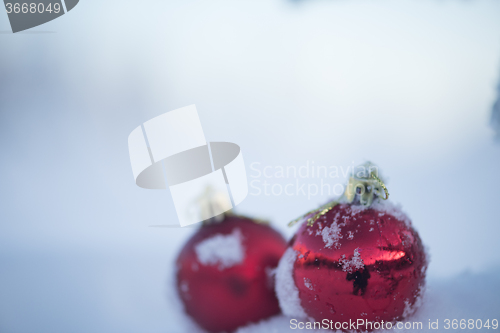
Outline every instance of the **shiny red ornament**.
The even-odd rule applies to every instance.
[[[201,227],[184,246],[177,259],[177,288],[186,312],[202,327],[211,332],[230,332],[243,325],[260,320],[279,313],[280,309],[274,290],[274,282],[271,272],[276,266],[287,245],[285,239],[276,231],[267,225],[259,223],[247,218],[227,214],[222,222],[210,223]]]
[[[293,280],[298,291],[301,305],[307,315],[318,321],[325,319],[333,323],[332,328],[339,328],[341,323],[360,320],[379,323],[374,326],[357,326],[357,330],[369,330],[380,328],[379,324],[400,320],[412,313],[424,286],[427,263],[422,241],[406,216],[396,207],[387,202],[380,202],[366,208],[347,203],[338,204],[309,227],[305,221],[291,241],[291,246],[297,255],[293,268]]]

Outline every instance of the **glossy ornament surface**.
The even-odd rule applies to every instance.
[[[226,214],[223,221],[207,224],[201,227],[184,246],[177,259],[177,288],[186,312],[202,327],[211,332],[230,332],[243,325],[260,320],[279,313],[280,309],[274,290],[274,282],[271,272],[276,266],[287,245],[283,237],[268,225],[259,223],[247,218]]]
[[[325,319],[340,322],[363,320],[374,322],[401,320],[411,314],[423,290],[427,265],[427,261],[422,242],[417,232],[411,227],[411,223],[401,210],[388,202],[377,199],[369,207],[345,203],[339,203],[322,215],[310,227],[305,221],[300,227],[290,244],[296,255],[293,265],[293,280],[298,291],[301,306],[307,315],[318,321]],[[363,330],[372,328],[359,326]]]

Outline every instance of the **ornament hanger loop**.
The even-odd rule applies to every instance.
[[[383,189],[385,193],[385,198],[381,196],[380,196],[383,200],[387,200],[389,197],[389,193],[387,188],[381,179],[372,172],[371,175],[371,177],[375,179],[380,185]]]
[[[294,225],[298,222],[304,219],[305,217],[310,216],[306,221],[308,226],[312,226],[320,217],[324,215],[337,205],[340,202],[336,201],[332,201],[323,205],[316,209],[312,210],[308,212],[304,215],[288,223],[289,228],[290,227]]]

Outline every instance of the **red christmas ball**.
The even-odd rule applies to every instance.
[[[305,221],[290,242],[291,246],[284,255],[277,274],[277,290],[284,313],[293,316],[303,316],[312,317],[316,321],[327,319],[332,329],[353,329],[342,323],[354,322],[361,324],[354,327],[358,330],[370,330],[380,328],[380,324],[400,320],[412,313],[423,291],[427,262],[422,242],[417,232],[413,229],[409,220],[400,209],[387,202],[375,202],[368,207],[346,203],[338,204],[316,220],[311,227]],[[366,322],[379,323],[366,325]]]
[[[177,260],[177,289],[186,311],[200,326],[211,332],[230,332],[241,326],[279,313],[280,309],[274,290],[274,282],[272,274],[287,246],[284,238],[276,231],[267,225],[259,223],[247,218],[227,214],[222,222],[214,222],[203,226],[190,238],[181,251]]]

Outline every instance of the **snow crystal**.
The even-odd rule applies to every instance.
[[[364,263],[362,259],[360,257],[359,248],[354,249],[354,253],[353,257],[349,260],[346,259],[344,255],[340,262],[342,266],[343,271],[346,272],[351,273],[359,269],[364,268]]]
[[[339,248],[340,246],[339,240],[342,238],[341,231],[341,229],[338,224],[334,221],[331,225],[330,227],[324,227],[321,232],[322,238],[326,248],[332,248],[333,245],[335,248]]]
[[[306,314],[302,308],[299,296],[299,292],[295,284],[293,277],[293,266],[297,256],[297,253],[292,248],[288,248],[283,255],[278,265],[276,273],[276,292],[280,307],[284,315],[295,318],[306,318]]]
[[[245,254],[244,248],[242,244],[242,235],[239,228],[235,228],[232,233],[227,235],[217,234],[216,235],[206,239],[196,245],[195,250],[198,260],[203,265],[218,265],[220,270],[226,269],[243,262]]]
[[[304,285],[310,290],[314,290],[314,288],[310,279],[304,277]]]

